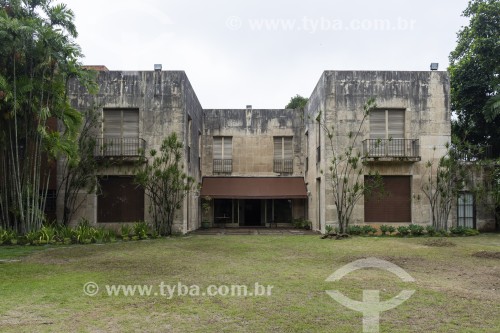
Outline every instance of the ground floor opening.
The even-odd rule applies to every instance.
[[[268,227],[282,225],[291,225],[294,218],[300,218],[305,216],[305,200],[301,199],[213,199],[213,214],[212,218],[214,226],[222,226],[226,227],[230,226],[249,227]]]
[[[303,177],[205,177],[203,181],[201,195],[202,200],[209,200],[211,208],[205,218],[211,222],[212,226],[219,227],[274,227],[282,226],[287,227],[291,226],[294,219],[306,217],[307,193]]]

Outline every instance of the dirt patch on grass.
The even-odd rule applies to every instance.
[[[491,251],[481,251],[473,254],[472,256],[482,258],[496,259],[500,259],[500,252],[496,251],[497,252]]]
[[[437,247],[452,247],[456,246],[456,244],[446,239],[442,238],[439,238],[435,239],[429,239],[422,243],[426,246]]]

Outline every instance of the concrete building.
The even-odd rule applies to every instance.
[[[175,131],[184,143],[184,171],[200,184],[201,188],[190,193],[176,216],[174,230],[183,233],[199,228],[202,220],[201,202],[207,199],[210,206],[206,219],[213,225],[228,227],[249,226],[287,226],[295,219],[309,219],[314,230],[325,231],[325,226],[338,224],[327,170],[333,149],[342,150],[349,142],[349,132],[356,131],[363,116],[363,105],[371,96],[376,98],[377,108],[363,124],[355,149],[360,151],[368,163],[367,169],[381,173],[387,195],[376,200],[369,197],[360,199],[353,212],[352,223],[430,224],[430,206],[421,192],[426,161],[436,161],[445,153],[445,144],[450,142],[449,80],[446,72],[348,71],[324,71],[304,110],[271,110],[247,108],[235,110],[203,110],[184,72],[160,70],[137,72],[111,71],[99,67],[97,96],[88,95],[75,82],[70,88],[72,105],[81,111],[96,105],[102,114],[102,125],[97,134],[101,149],[96,152],[96,157],[111,162],[100,173],[101,193],[89,195],[82,193],[85,203],[75,215],[74,220],[84,217],[93,223],[108,225],[149,219],[147,195],[132,184],[133,165],[140,151],[158,148],[163,138]],[[334,144],[330,147],[324,134],[315,120],[319,114],[324,125],[335,126]],[[487,229],[492,222],[488,220],[478,224]],[[465,205],[457,201],[457,211]]]
[[[116,223],[144,221],[149,219],[148,200],[143,190],[133,184],[132,172],[141,152],[159,148],[164,138],[175,132],[184,144],[184,171],[195,179],[197,183],[201,183],[200,161],[201,157],[200,142],[202,127],[203,110],[184,71],[164,71],[160,69],[155,71],[135,72],[100,70],[97,79],[99,90],[97,95],[90,95],[74,81],[70,87],[70,99],[73,106],[82,111],[90,108],[97,107],[102,116],[102,125],[96,133],[98,145],[95,155],[104,162],[99,177],[101,188],[101,193],[88,195],[83,192],[85,202],[73,217],[75,223],[82,217],[93,223],[106,226],[116,226]],[[178,211],[173,229],[183,233],[199,228],[199,199],[192,194],[186,197],[182,210]]]

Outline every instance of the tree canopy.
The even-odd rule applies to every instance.
[[[47,165],[49,159],[64,155],[71,159],[79,159],[76,138],[81,121],[81,115],[69,105],[67,94],[68,81],[72,78],[77,78],[87,86],[92,82],[90,74],[82,69],[78,60],[82,54],[79,47],[74,41],[77,35],[73,12],[63,4],[52,5],[51,0],[0,0],[0,195],[0,218],[2,227],[14,229],[22,233],[38,229],[44,221],[44,207],[50,174],[42,165]],[[47,125],[50,118],[60,125],[58,129]]]
[[[458,118],[452,122],[453,134],[471,144],[492,145],[495,156],[500,156],[500,103],[499,99],[500,75],[500,0],[471,0],[462,15],[470,19],[469,25],[462,28],[457,35],[457,45],[450,55],[451,103],[452,109]]]
[[[307,104],[308,100],[308,98],[303,97],[297,94],[297,95],[291,98],[289,103],[284,107],[287,109],[295,109],[302,108]]]

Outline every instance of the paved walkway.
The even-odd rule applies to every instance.
[[[320,233],[315,231],[299,229],[281,228],[257,228],[217,228],[199,229],[189,233],[195,235],[319,235]]]

